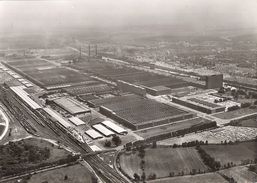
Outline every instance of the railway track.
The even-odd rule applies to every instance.
[[[81,153],[82,156],[93,152],[89,146],[85,143],[81,143],[71,135],[60,125],[46,116],[42,111],[38,110],[32,110],[21,101],[17,97],[13,98],[12,106],[4,105],[8,108],[15,106],[21,111],[22,111],[23,115],[31,120],[30,122],[35,122],[29,125],[33,126],[37,131],[40,136],[50,138],[56,140],[65,145],[71,148],[76,152]],[[117,172],[96,155],[91,155],[84,158],[88,163],[100,176],[107,183],[127,183],[129,182],[125,179]]]

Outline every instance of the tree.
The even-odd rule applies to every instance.
[[[113,143],[117,146],[119,146],[121,144],[121,140],[119,136],[115,135],[112,137],[112,139]]]
[[[152,144],[152,148],[156,148],[157,146],[157,144],[155,140]]]
[[[111,147],[111,141],[107,140],[106,139],[104,146],[107,147]]]
[[[132,176],[134,176],[134,180],[137,181],[141,180],[140,179],[140,177],[137,173],[133,173],[135,174]]]
[[[141,176],[141,180],[144,182],[146,178],[145,172],[143,172]]]
[[[174,177],[175,173],[174,172],[170,172],[169,175],[170,177]]]
[[[92,175],[91,178],[91,182],[94,183],[98,183],[98,180],[96,176],[94,175]]]
[[[68,176],[66,174],[64,177],[64,180],[67,180],[68,178]]]
[[[144,170],[145,165],[145,161],[143,160],[141,160],[140,165],[141,169]]]

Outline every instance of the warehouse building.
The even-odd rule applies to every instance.
[[[192,98],[188,99],[173,97],[172,100],[172,102],[188,107],[201,112],[209,114],[220,112],[224,112],[226,107],[217,105],[217,104],[210,103],[202,100],[200,100],[196,98]]]
[[[126,130],[123,128],[110,121],[103,121],[102,124],[108,128],[112,130],[118,134],[119,134],[123,135],[128,133],[127,130]]]
[[[19,97],[30,107],[35,110],[36,109],[43,108],[40,105],[30,98],[28,93],[25,90],[24,92],[24,88],[27,88],[23,86],[14,86],[9,88]]]
[[[122,91],[125,92],[129,92],[143,96],[147,95],[146,94],[146,89],[140,86],[133,84],[120,80],[118,80],[117,83],[118,88]]]
[[[108,137],[114,135],[115,133],[108,129],[106,127],[101,124],[98,124],[91,126],[97,131],[101,133],[105,136]]]
[[[48,115],[55,119],[58,123],[62,125],[63,127],[68,128],[72,126],[69,122],[65,120],[57,113],[51,109],[49,108],[43,108],[44,111],[48,113]]]
[[[205,76],[206,78],[206,89],[218,89],[222,87],[223,85],[223,74],[215,74],[213,75],[209,75]]]
[[[153,100],[143,98],[139,96],[135,95],[127,95],[125,96],[115,97],[107,99],[99,99],[91,102],[95,105],[100,107],[99,109],[101,113],[109,117],[125,126],[134,130],[152,127],[161,125],[171,123],[182,120],[192,118],[194,114],[185,111],[172,106],[160,103]]]
[[[88,135],[88,136],[94,140],[97,139],[104,137],[98,132],[93,129],[91,129],[84,132]]]
[[[146,89],[147,93],[148,93],[154,96],[164,95],[169,94],[171,93],[171,89],[165,86],[155,86],[153,87],[146,87]]]
[[[69,121],[73,123],[73,124],[77,126],[82,125],[84,125],[86,123],[80,119],[76,117],[72,117],[68,119],[70,120]]]
[[[90,109],[77,101],[75,99],[63,97],[63,98],[56,99],[51,101],[47,101],[51,103],[52,102],[56,105],[58,106],[69,113],[70,114],[74,116],[80,116],[85,114],[86,113],[90,113],[91,111]]]

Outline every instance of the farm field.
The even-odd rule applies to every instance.
[[[244,166],[237,166],[239,167],[235,167],[219,171],[220,172],[225,175],[229,177],[233,177],[236,182],[241,183],[248,183],[257,182],[257,174],[248,170],[248,167]]]
[[[148,138],[154,136],[156,136],[160,134],[170,133],[175,131],[187,128],[190,128],[191,126],[203,123],[207,123],[211,121],[198,117],[195,118],[181,121],[182,122],[174,123],[173,123],[157,127],[156,127],[149,129],[136,131],[135,133],[140,136],[144,138]]]
[[[257,109],[243,108],[233,111],[226,112],[215,114],[213,116],[223,119],[231,119],[239,117],[250,114],[257,113]]]
[[[177,138],[177,137],[165,140],[159,141],[158,144],[162,145],[166,145],[181,144],[184,142],[188,142],[196,140],[200,141],[204,141],[208,140],[209,144],[214,144],[221,143],[221,141],[233,141],[231,142],[240,141],[244,141],[251,140],[255,138],[257,133],[257,129],[255,128],[244,127],[232,126],[225,126],[223,127],[211,130],[195,133],[186,134],[185,136]]]
[[[147,181],[150,183],[227,183],[227,181],[222,177],[219,174],[215,173],[205,173],[207,174],[202,174],[191,176],[190,175],[188,176],[178,177],[168,178],[157,180]]]
[[[41,173],[34,175],[31,178],[28,182],[29,183],[43,182],[46,181],[49,183],[64,183],[62,182],[69,183],[92,183],[92,175],[89,170],[88,170],[83,166],[79,164],[75,164],[77,165],[70,166]],[[65,175],[67,175],[67,180],[64,180]]]
[[[228,163],[233,162],[233,164],[239,165],[245,160],[254,160],[257,156],[257,142],[241,142],[243,143],[239,143],[231,145],[205,145],[201,146],[206,152],[208,154],[216,160],[221,162],[221,165],[224,165]]]
[[[204,171],[209,170],[202,161],[195,148],[158,148],[154,149],[145,149],[145,155],[144,159],[145,163],[145,168],[146,178],[150,173],[155,173],[157,177],[165,177],[169,176],[170,172],[174,172],[175,175],[178,175],[183,170],[185,174],[189,174],[192,169]],[[138,157],[138,152],[134,153],[133,152],[129,154],[121,154],[120,161],[121,169],[132,178],[134,173],[142,174],[142,169],[141,171],[140,164],[141,160],[139,156]]]

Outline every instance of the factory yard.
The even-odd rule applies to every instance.
[[[253,142],[245,142],[233,144],[227,144],[207,145],[203,145],[201,146],[206,152],[208,154],[212,157],[217,161],[221,161],[220,162],[222,166],[227,165],[227,164],[232,162],[235,165],[240,165],[245,161],[254,161],[257,157],[256,158],[257,150],[257,142]]]
[[[202,174],[191,176],[191,175],[180,177],[166,178],[157,180],[147,181],[150,183],[184,183],[226,183],[228,182],[219,175],[220,174],[214,173],[205,173],[207,174]]]
[[[158,144],[162,145],[166,145],[181,144],[184,142],[188,142],[196,140],[201,141],[206,141],[206,140],[210,143],[215,143],[213,144],[220,143],[225,141],[229,142],[230,141],[234,142],[237,141],[245,141],[255,139],[257,135],[257,130],[256,128],[242,127],[230,126],[227,126],[223,127],[207,131],[200,132],[198,133],[194,133],[188,134],[183,137],[175,138],[159,141]]]
[[[145,149],[145,157],[142,159],[145,161],[145,165],[144,170],[147,178],[152,172],[156,174],[157,178],[164,177],[168,177],[172,171],[176,176],[184,170],[184,174],[189,174],[192,169],[203,171],[207,171],[208,169],[202,161],[195,148],[158,148],[154,149],[148,148],[150,149]],[[125,173],[131,177],[133,177],[134,173],[141,175],[142,173],[140,166],[141,159],[138,155],[138,152],[133,152],[133,151],[129,153],[127,152],[121,154],[120,159],[120,164],[121,168]]]
[[[218,118],[225,119],[232,119],[241,117],[247,115],[257,113],[257,109],[256,108],[250,109],[252,108],[242,108],[237,110],[226,112],[216,114],[212,115]]]

